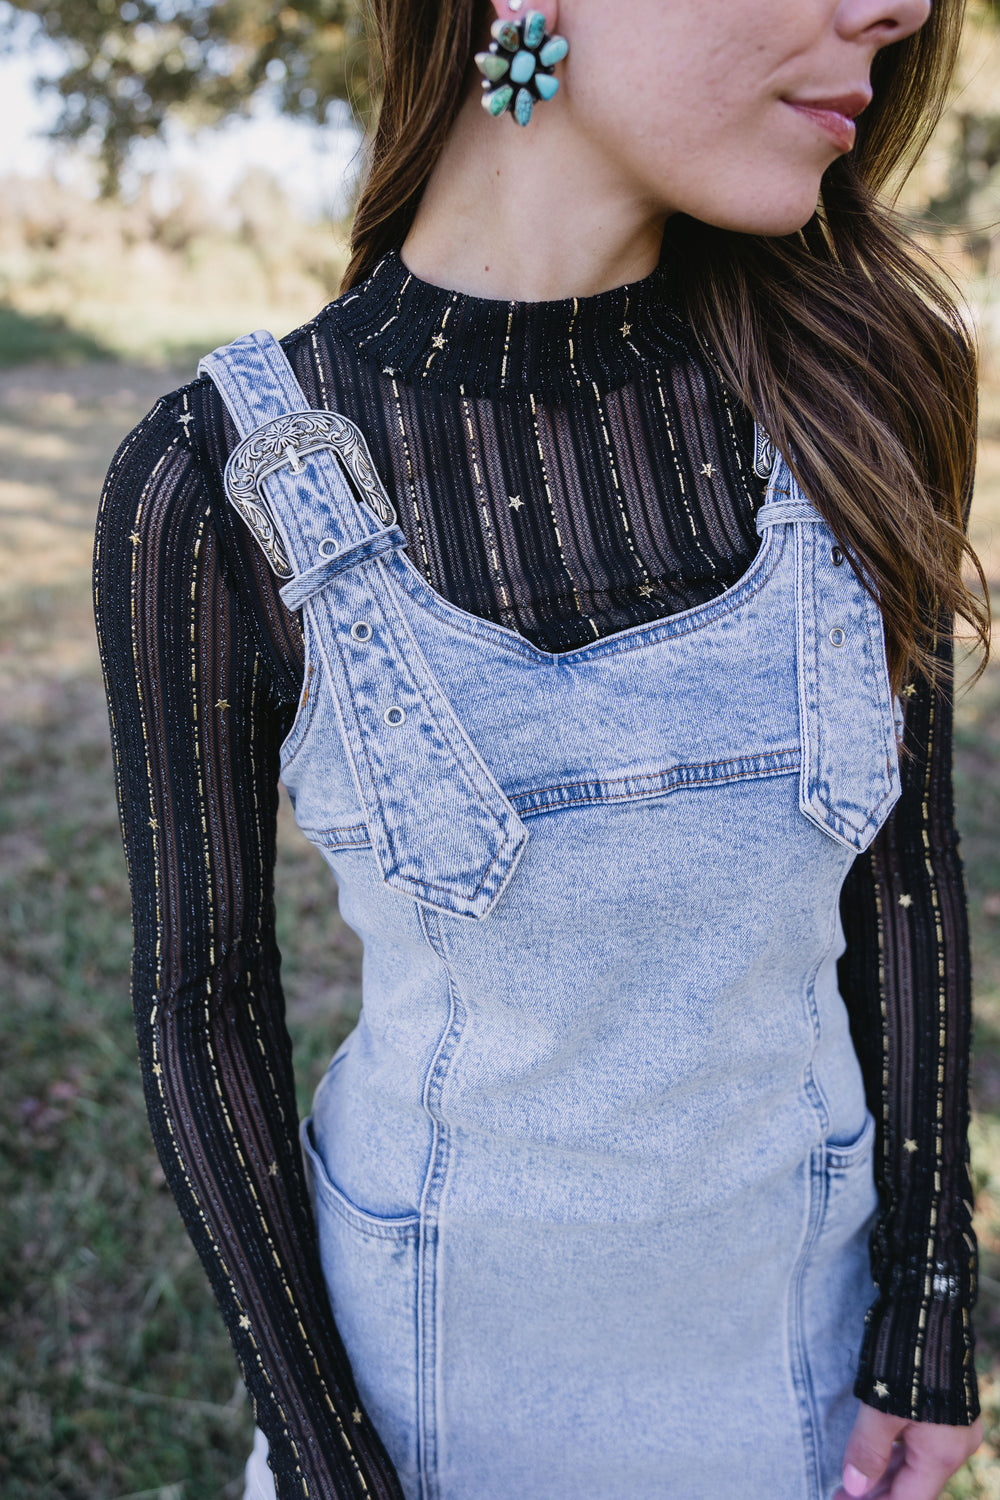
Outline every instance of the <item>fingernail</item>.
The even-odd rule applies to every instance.
[[[849,1463],[844,1468],[842,1479],[843,1487],[849,1496],[856,1497],[864,1496],[868,1488],[868,1478],[853,1465]]]

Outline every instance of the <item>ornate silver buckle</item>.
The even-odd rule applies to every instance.
[[[363,434],[355,424],[341,414],[321,409],[290,413],[269,420],[243,439],[231,453],[223,476],[227,496],[262,547],[275,574],[290,580],[294,575],[262,488],[267,477],[287,464],[294,474],[303,471],[302,459],[319,450],[333,450],[356,497],[385,528],[396,523],[396,514],[373,464]]]

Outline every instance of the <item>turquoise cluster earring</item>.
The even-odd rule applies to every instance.
[[[530,10],[517,21],[496,20],[491,27],[492,42],[488,51],[475,54],[475,64],[483,75],[483,108],[492,116],[497,117],[509,111],[519,125],[526,126],[531,118],[535,101],[552,99],[560,84],[553,75],[552,68],[568,54],[569,44],[563,36],[546,34],[544,14],[536,10]]]

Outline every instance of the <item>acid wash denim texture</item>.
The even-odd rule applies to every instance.
[[[857,1405],[851,1390],[871,1286],[866,1243],[875,1207],[872,1122],[836,979],[841,883],[900,795],[896,735],[879,610],[780,460],[758,519],[763,544],[746,575],[710,603],[558,656],[444,601],[407,561],[400,529],[359,502],[332,450],[314,450],[285,416],[307,406],[278,345],[257,332],[204,361],[245,439],[226,473],[248,465],[264,488],[258,531],[274,522],[293,576],[282,596],[303,613],[308,665],[300,709],[281,756],[298,823],[332,866],[343,916],[365,942],[363,1014],[326,1073],[303,1131],[330,1300],[366,1406],[412,1500],[710,1500],[829,1500]]]

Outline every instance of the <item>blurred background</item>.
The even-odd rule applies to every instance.
[[[252,1424],[227,1339],[167,1190],[147,1132],[128,1001],[129,910],[89,592],[91,539],[101,480],[117,443],[159,395],[192,377],[197,354],[258,325],[283,335],[337,295],[371,95],[360,0],[36,0],[0,3],[0,1057],[0,1492],[6,1500],[237,1500]],[[1000,0],[973,0],[952,104],[901,201],[915,235],[934,249],[958,282],[983,344],[981,451],[971,527],[994,589],[1000,581]],[[973,1160],[983,1273],[977,1328],[987,1444],[947,1491],[952,1500],[1000,1500],[1000,670],[994,667],[958,700],[956,782],[976,958]],[[278,881],[279,930],[302,1105],[357,1011],[360,956],[351,933],[328,920],[332,891],[318,856],[296,833],[283,806]]]

